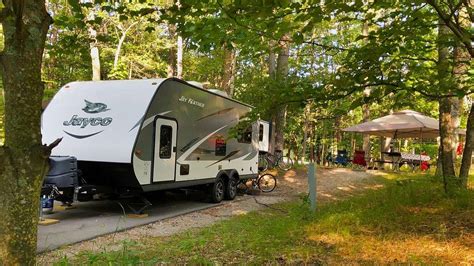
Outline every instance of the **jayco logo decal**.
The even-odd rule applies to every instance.
[[[82,109],[84,112],[89,113],[97,113],[104,112],[109,110],[111,109],[107,109],[107,105],[103,103],[93,103],[86,100],[84,100],[86,104],[86,107]]]
[[[111,117],[81,117],[78,115],[73,115],[68,121],[64,121],[63,124],[65,126],[70,126],[84,128],[88,126],[99,126],[103,127],[107,126],[111,124],[113,120]],[[86,113],[91,114],[95,114],[105,112],[109,110],[106,104],[102,103],[94,103],[84,99],[86,106],[81,110]],[[101,131],[91,134],[85,136],[72,134],[66,131],[63,131],[72,137],[79,138],[84,138],[92,136],[100,133]]]

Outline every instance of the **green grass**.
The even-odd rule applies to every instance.
[[[192,230],[166,238],[149,238],[136,242],[125,242],[122,250],[113,252],[80,253],[77,257],[62,260],[59,264],[145,264],[168,263],[215,264],[227,263],[250,264],[275,263],[383,263],[398,262],[421,263],[474,263],[474,191],[460,191],[447,195],[443,193],[442,185],[429,175],[409,176],[404,175],[410,179],[401,182],[392,176],[386,181],[385,188],[377,190],[369,190],[363,194],[321,206],[316,213],[309,212],[307,203],[303,200],[277,205],[278,210],[270,209],[232,218],[203,229]]]

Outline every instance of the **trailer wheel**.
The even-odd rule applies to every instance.
[[[218,203],[222,201],[224,197],[225,189],[225,187],[224,180],[220,177],[216,179],[215,183],[212,184],[210,191],[211,197],[211,201],[214,203]]]
[[[237,178],[233,177],[231,177],[226,183],[224,198],[227,200],[232,200],[236,197],[237,193],[237,188],[238,182]]]

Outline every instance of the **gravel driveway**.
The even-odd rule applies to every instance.
[[[252,195],[240,195],[233,201],[226,202],[213,208],[203,210],[155,222],[147,225],[116,233],[99,237],[86,241],[63,247],[59,249],[38,255],[38,264],[47,264],[67,256],[72,256],[82,251],[96,251],[117,250],[121,248],[122,240],[137,240],[141,238],[152,236],[167,236],[185,231],[189,229],[208,226],[220,221],[231,217],[266,208],[272,204],[297,198],[302,193],[307,193],[307,178],[305,170],[291,170],[279,175],[277,188],[272,193],[252,193]],[[342,197],[361,192],[366,189],[377,189],[382,187],[373,173],[362,171],[355,171],[343,168],[325,169],[318,168],[316,173],[318,197],[318,203],[333,200],[337,200]]]

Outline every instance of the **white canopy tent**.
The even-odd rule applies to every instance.
[[[343,131],[350,132],[355,132],[365,134],[394,138],[419,138],[434,139],[439,136],[439,124],[438,120],[424,115],[418,112],[410,110],[404,110],[363,123],[359,124],[343,129]],[[465,135],[465,132],[460,131],[459,134]]]

